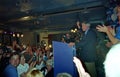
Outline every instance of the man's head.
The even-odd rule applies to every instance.
[[[19,62],[19,55],[17,53],[13,53],[11,56],[9,61],[11,65],[15,66],[16,68],[18,66]]]
[[[85,31],[90,27],[90,23],[84,22],[82,22],[82,30]]]
[[[23,64],[24,66],[25,62],[25,56],[22,54],[20,57],[20,64]]]

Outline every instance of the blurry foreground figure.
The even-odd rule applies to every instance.
[[[26,77],[44,77],[44,76],[40,71],[35,68],[31,69],[26,75]]]
[[[119,62],[120,56],[120,43],[113,45],[112,47],[107,54],[106,58],[104,62],[104,65],[106,77],[120,77],[120,60]]]
[[[59,73],[58,72],[57,77],[73,77],[68,73]]]
[[[90,76],[86,71],[85,73],[85,69],[84,69],[82,64],[80,60],[76,57],[75,58],[74,56],[73,61],[75,64],[77,68],[79,75],[79,77],[90,77]]]

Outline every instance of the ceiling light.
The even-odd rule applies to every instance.
[[[26,17],[22,17],[18,20],[29,20],[35,17],[31,16],[24,16]]]

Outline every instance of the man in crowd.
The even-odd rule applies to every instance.
[[[3,73],[4,75],[4,77],[18,77],[17,68],[17,67],[19,63],[19,56],[15,51],[11,56],[9,61],[9,65],[7,66],[6,67]]]

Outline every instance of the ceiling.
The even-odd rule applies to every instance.
[[[81,21],[83,20],[92,22],[97,23],[102,21],[105,20],[106,16],[105,11],[106,11],[105,7],[106,8],[108,0],[0,0],[0,27],[1,29],[20,30],[27,30],[32,31],[36,30],[45,31],[63,31],[68,30],[75,24],[77,20]]]

